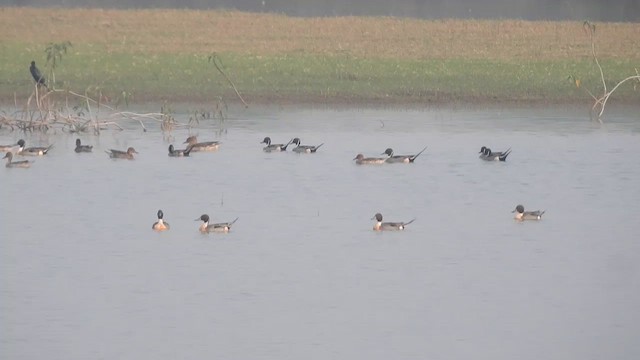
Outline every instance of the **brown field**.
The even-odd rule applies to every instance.
[[[367,58],[444,59],[454,58],[529,61],[585,58],[589,56],[589,41],[579,22],[537,22],[513,20],[488,21],[484,20],[451,20],[429,21],[400,18],[334,17],[328,18],[296,18],[273,14],[246,13],[234,11],[150,10],[56,9],[3,8],[0,12],[0,42],[42,44],[69,40],[75,44],[103,45],[114,51],[135,49],[147,53],[178,53],[231,52],[239,54],[264,55],[299,53],[332,55],[339,54]],[[601,58],[615,58],[640,59],[640,24],[628,23],[597,23],[597,48]]]

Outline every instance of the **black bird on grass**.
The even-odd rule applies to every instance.
[[[45,87],[48,91],[49,89],[47,85],[46,85],[44,76],[42,75],[40,71],[37,67],[34,60],[31,62],[30,71],[32,76],[36,82],[36,83],[41,85]]]

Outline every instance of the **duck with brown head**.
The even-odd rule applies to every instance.
[[[380,213],[376,213],[372,219],[375,219],[373,230],[376,231],[388,231],[405,230],[406,225],[410,224],[416,220],[415,218],[407,222],[382,222],[383,218]]]
[[[13,157],[13,153],[11,152],[7,152],[3,158],[7,158],[7,162],[5,166],[8,168],[29,168],[33,162],[28,160],[16,161],[12,161]]]
[[[162,210],[158,210],[157,215],[158,220],[152,225],[152,230],[160,232],[165,231],[170,229],[169,223],[165,221],[164,221],[163,217],[164,215]]]
[[[527,211],[526,212],[523,205],[517,205],[515,209],[511,212],[515,214],[514,219],[519,221],[532,220],[541,220],[542,216],[545,212],[545,210]]]
[[[209,223],[210,219],[207,214],[203,214],[198,218],[194,221],[203,221],[199,228],[200,233],[210,233],[212,232],[227,233],[230,231],[232,226],[239,218],[237,218],[230,222],[220,223],[215,223],[211,224]]]
[[[133,154],[138,154],[138,153],[133,147],[129,147],[126,151],[111,149],[109,151],[105,151],[109,156],[110,158],[115,159],[126,159],[131,160],[135,159]]]

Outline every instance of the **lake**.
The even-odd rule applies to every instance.
[[[0,357],[7,359],[349,359],[640,359],[640,108],[610,104],[604,125],[589,121],[586,107],[448,108],[421,109],[278,107],[231,108],[225,121],[204,120],[194,129],[163,134],[153,122],[144,133],[137,122],[124,123],[126,130],[79,135],[83,143],[95,146],[92,154],[74,153],[76,135],[56,131],[26,134],[0,129],[0,145],[25,139],[28,146],[55,144],[48,155],[36,158],[31,169],[0,169],[1,210],[0,231],[1,324]],[[179,149],[188,135],[224,143],[218,152],[192,154],[190,158],[169,158],[166,149],[171,142]],[[355,165],[355,155],[377,156],[390,146],[399,154],[414,154],[425,146],[429,147],[413,164]],[[316,154],[264,153],[260,142],[267,135],[277,144],[299,136],[304,144],[324,144]],[[199,234],[197,218],[206,213],[217,223],[240,217],[229,234]],[[401,232],[373,232],[371,217],[379,211],[387,221],[417,220]],[[518,203],[529,210],[546,209],[543,221],[516,223],[511,212]],[[513,149],[506,162],[485,162],[477,157],[483,144],[497,151]],[[104,150],[132,147],[139,152],[135,161],[109,159]],[[150,230],[160,208],[172,229],[160,234]],[[176,120],[188,121],[186,105]]]

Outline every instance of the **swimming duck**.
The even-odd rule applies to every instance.
[[[110,149],[109,151],[105,151],[109,156],[110,158],[117,159],[126,159],[133,160],[134,158],[133,154],[138,154],[138,153],[133,147],[129,147],[125,153],[125,151]]]
[[[355,160],[357,165],[370,164],[384,164],[386,160],[385,158],[375,158],[373,157],[365,158],[363,154],[357,154],[357,156],[352,160]]]
[[[92,152],[92,150],[93,146],[87,145],[83,145],[82,146],[81,141],[78,137],[76,140],[76,146],[75,151],[76,153],[87,152]]]
[[[504,162],[510,153],[511,151],[510,147],[507,151],[502,152],[492,152],[490,148],[483,146],[482,147],[479,153],[480,153],[479,158],[488,161],[502,161]]]
[[[217,141],[201,142],[197,142],[197,136],[189,136],[183,144],[188,144],[192,151],[197,152],[202,151],[200,152],[209,151],[214,151],[218,150],[221,143]]]
[[[530,220],[541,220],[542,215],[545,213],[545,210],[539,211],[541,210],[531,211],[525,211],[523,205],[517,205],[515,209],[511,213],[516,213],[514,217],[514,219],[519,221]]]
[[[207,214],[203,214],[198,218],[194,220],[204,222],[200,225],[199,230],[201,233],[220,232],[226,233],[230,231],[232,225],[239,219],[237,218],[230,222],[210,224],[209,223],[210,218]]]
[[[158,221],[157,221],[152,225],[152,229],[159,232],[165,231],[170,229],[169,223],[165,222],[163,219],[163,212],[162,210],[158,210],[157,215]]]
[[[193,149],[193,147],[189,146],[185,149],[174,149],[174,145],[169,145],[168,151],[168,156],[173,157],[187,157]]]
[[[263,143],[267,145],[262,149],[266,152],[275,152],[286,151],[288,146],[293,142],[293,139],[291,140],[286,144],[271,144],[271,140],[270,137],[265,137],[261,143]]]
[[[25,148],[25,141],[22,139],[20,139],[17,144],[19,145],[18,155],[29,156],[39,156],[46,155],[49,150],[51,149],[53,145],[49,145],[48,147],[35,147]]]
[[[12,161],[13,155],[11,152],[7,152],[5,156],[2,159],[7,158],[7,162],[6,167],[9,168],[28,168],[30,167],[32,162],[28,160],[18,161]]]
[[[373,229],[375,231],[400,230],[404,230],[405,226],[415,221],[415,218],[408,222],[382,222],[383,218],[380,213],[377,213],[371,218],[376,220]]]
[[[15,144],[9,145],[0,145],[0,152],[2,152],[4,153],[13,151],[16,146],[18,146],[18,144],[16,142]]]
[[[301,145],[301,140],[298,138],[294,138],[291,143],[297,145],[292,151],[298,153],[314,153],[324,144],[322,143],[319,145],[315,146],[305,145]]]
[[[382,154],[383,155],[385,154],[389,156],[388,157],[385,162],[392,163],[413,163],[418,156],[423,152],[425,151],[427,147],[421,150],[421,151],[414,155],[394,155],[394,153],[392,149],[391,148],[387,148]]]

